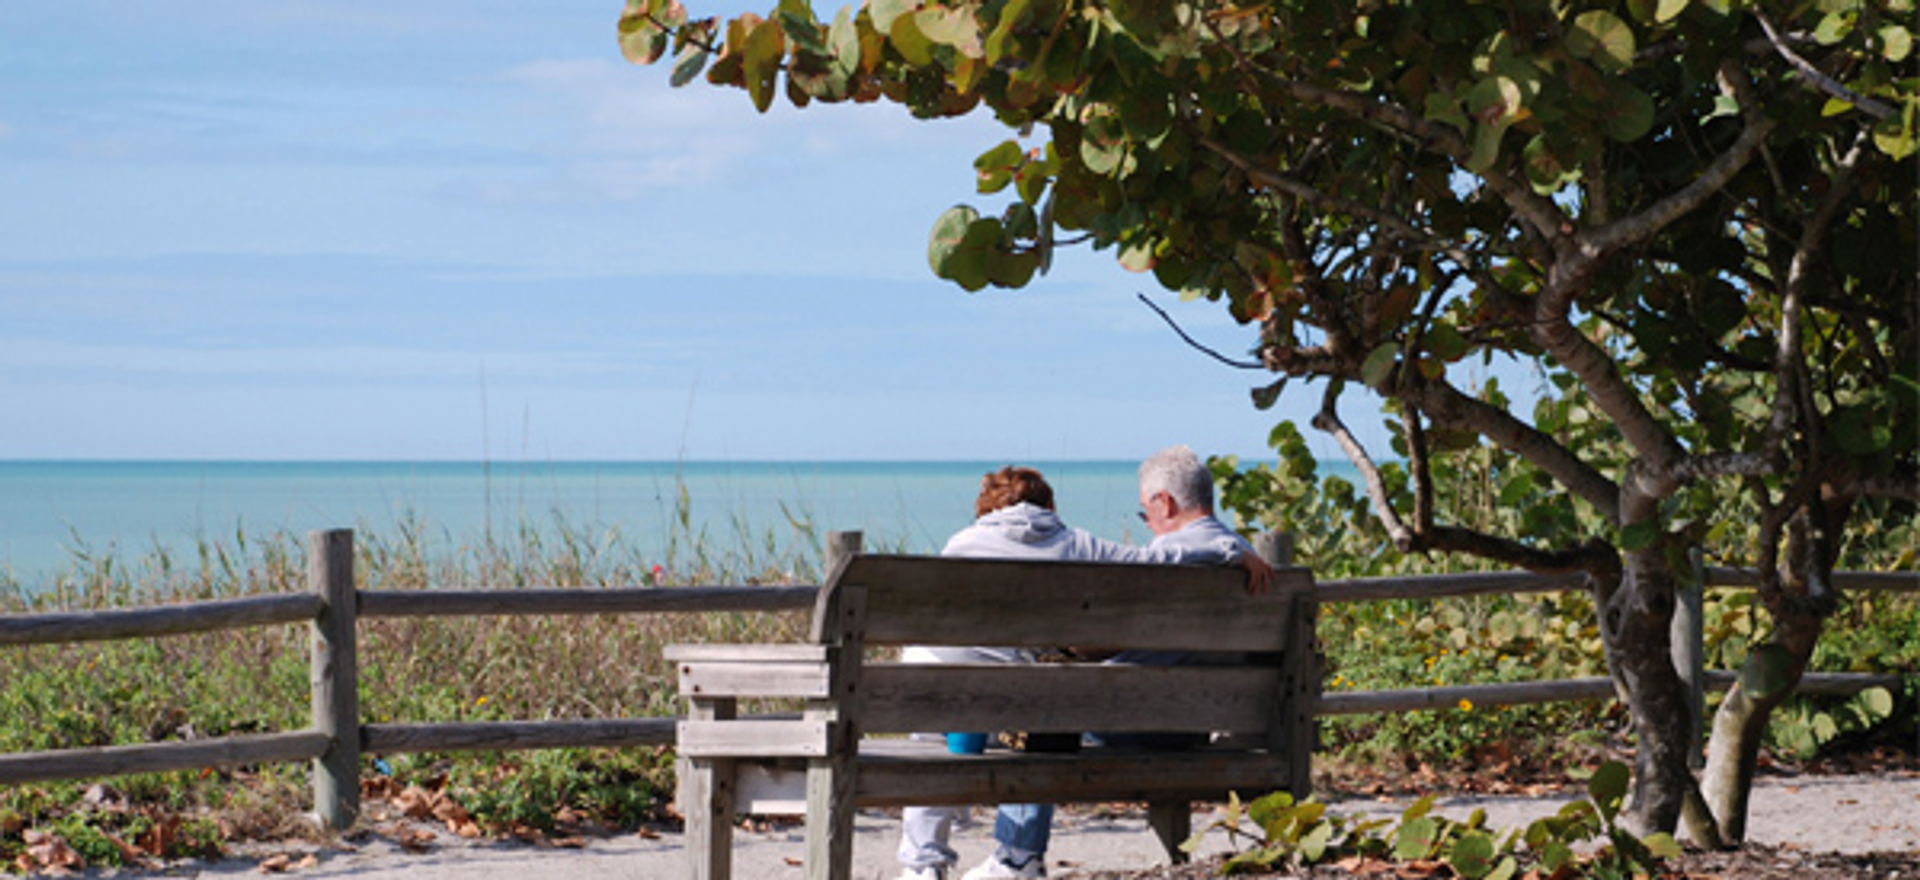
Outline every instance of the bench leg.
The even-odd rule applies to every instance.
[[[732,822],[735,805],[735,762],[727,759],[681,759],[676,770],[679,783],[678,799],[685,817],[685,838],[689,861],[689,880],[731,880]]]
[[[810,760],[807,778],[807,847],[805,868],[807,880],[850,880],[855,817],[854,770],[851,760],[841,757]]]
[[[1148,804],[1148,823],[1160,841],[1171,864],[1185,864],[1189,857],[1180,847],[1191,835],[1191,805],[1184,801],[1155,801]]]

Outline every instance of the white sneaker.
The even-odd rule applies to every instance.
[[[923,868],[905,868],[897,880],[946,880],[946,874],[945,869],[941,867],[930,866]]]
[[[992,880],[992,878],[1046,878],[1046,873],[1043,856],[1035,856],[1022,865],[1017,867],[1006,862],[991,854],[984,862],[963,875],[962,880]]]

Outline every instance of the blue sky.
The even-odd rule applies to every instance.
[[[294,2],[23,0],[0,8],[0,336],[0,458],[375,459],[1129,459],[1173,442],[1255,458],[1277,416],[1305,422],[1319,389],[1291,387],[1278,414],[1254,411],[1247,390],[1267,377],[1227,368],[1186,347],[1134,295],[1149,292],[1204,343],[1236,356],[1253,340],[1215,305],[1179,302],[1097,253],[1072,253],[1029,289],[968,294],[930,276],[924,248],[931,221],[951,203],[1000,204],[974,195],[970,159],[1007,135],[987,118],[917,123],[891,104],[755,113],[739,91],[667,86],[667,70],[626,65],[613,39],[620,0],[298,0]],[[1379,418],[1355,411],[1347,417],[1365,431]]]

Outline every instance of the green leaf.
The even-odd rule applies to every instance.
[[[669,34],[646,15],[646,6],[629,6],[620,19],[617,27],[622,55],[633,63],[647,65],[655,63],[666,51],[669,41]]]
[[[1326,853],[1334,832],[1333,823],[1321,821],[1315,823],[1312,829],[1300,839],[1297,849],[1303,861],[1308,864],[1316,863],[1323,858]]]
[[[1899,24],[1887,24],[1878,31],[1882,55],[1887,61],[1898,64],[1906,60],[1913,50],[1913,36],[1908,28]]]
[[[917,0],[870,0],[867,10],[875,30],[883,34],[890,33],[896,19],[913,11],[918,4]]]
[[[983,194],[997,192],[1013,181],[1015,170],[1024,160],[1024,152],[1016,141],[1006,140],[980,155],[973,163],[977,177],[976,183],[977,191]]]
[[[1612,13],[1604,10],[1591,10],[1577,16],[1568,32],[1565,46],[1568,52],[1575,57],[1589,60],[1602,71],[1613,73],[1623,72],[1630,67],[1636,48],[1636,40],[1630,25]]]
[[[1608,81],[1608,104],[1605,120],[1607,136],[1617,142],[1628,143],[1638,140],[1651,130],[1655,117],[1655,107],[1652,98],[1630,82],[1622,78],[1615,78]]]
[[[1815,41],[1822,45],[1833,45],[1845,40],[1855,26],[1856,13],[1850,10],[1838,10],[1829,13],[1823,17],[1816,27],[1813,34]]]
[[[1760,646],[1751,653],[1739,671],[1737,680],[1738,686],[1760,701],[1770,699],[1784,692],[1794,684],[1798,677],[1798,666],[1789,650],[1777,644],[1769,643]]]
[[[1119,249],[1118,260],[1121,266],[1129,271],[1142,272],[1151,270],[1155,266],[1154,240],[1142,237],[1125,242]]]
[[[1891,716],[1894,707],[1892,694],[1884,688],[1880,687],[1873,687],[1862,691],[1856,699],[1860,702],[1864,711],[1868,714],[1870,722],[1874,723]]]
[[[1635,19],[1643,23],[1662,24],[1669,22],[1678,17],[1688,7],[1688,0],[1630,0],[1629,9]]]
[[[1438,825],[1432,818],[1422,816],[1406,821],[1400,826],[1395,835],[1394,856],[1399,859],[1406,860],[1424,858],[1431,854],[1438,841]]]
[[[761,21],[747,32],[740,49],[742,69],[745,79],[745,86],[757,110],[763,113],[771,106],[781,62],[784,56],[785,38],[780,25],[773,21]]]
[[[831,53],[833,74],[844,79],[853,75],[859,69],[861,54],[858,28],[854,24],[848,8],[843,7],[836,16],[828,32],[827,43]]]
[[[1844,451],[1852,455],[1869,455],[1891,447],[1893,442],[1892,428],[1867,407],[1855,406],[1845,408],[1831,418],[1830,427],[1836,444]]]
[[[951,47],[965,57],[979,58],[984,55],[978,23],[970,13],[960,8],[929,7],[920,10],[913,15],[916,28],[932,43]]]
[[[1476,880],[1486,877],[1492,870],[1495,851],[1493,839],[1483,832],[1473,831],[1462,835],[1454,844],[1445,862],[1460,876]]]
[[[1920,137],[1916,136],[1914,124],[1915,113],[1911,109],[1904,113],[1889,117],[1876,123],[1873,129],[1873,139],[1878,148],[1896,161],[1903,160],[1920,149]]]
[[[1670,833],[1658,832],[1641,838],[1642,845],[1646,847],[1649,854],[1658,859],[1670,859],[1679,858],[1683,853],[1683,849]]]
[[[1361,367],[1362,380],[1369,387],[1378,390],[1386,388],[1396,361],[1398,350],[1394,343],[1383,343],[1370,352]]]
[[[1251,396],[1256,409],[1263,411],[1271,409],[1279,399],[1287,383],[1287,377],[1283,376],[1280,379],[1266,386],[1258,387],[1251,390]]]
[[[1603,818],[1609,822],[1616,816],[1627,793],[1630,780],[1630,771],[1624,763],[1609,760],[1597,768],[1588,782],[1588,792]]]
[[[1469,131],[1470,123],[1460,106],[1459,100],[1449,93],[1436,91],[1428,94],[1425,100],[1424,114],[1427,119],[1451,125],[1463,133]]]
[[[681,87],[694,79],[704,70],[710,54],[706,49],[690,43],[683,50],[673,65],[669,83],[674,87]]]
[[[989,255],[999,244],[999,223],[994,220],[980,218],[975,210],[968,206],[956,206],[943,213],[936,221],[929,243],[929,262],[936,276],[954,281],[969,292],[983,289],[990,280]]]
[[[920,29],[916,15],[902,15],[893,19],[891,27],[887,31],[891,44],[911,66],[924,68],[932,65],[934,42]]]
[[[1652,547],[1662,535],[1662,527],[1658,519],[1647,519],[1628,524],[1621,532],[1620,541],[1620,549],[1631,552]]]

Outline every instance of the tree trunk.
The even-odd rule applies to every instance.
[[[1749,657],[1741,676],[1715,714],[1707,762],[1702,778],[1703,795],[1724,842],[1735,846],[1745,840],[1750,794],[1762,739],[1773,710],[1791,694],[1802,675],[1822,629],[1822,617],[1801,605],[1787,604],[1774,611],[1776,630],[1773,645],[1782,650],[1786,664],[1770,676],[1764,672],[1759,652]]]
[[[1620,585],[1609,590],[1603,582],[1597,604],[1606,651],[1616,680],[1624,690],[1637,738],[1633,796],[1627,819],[1638,833],[1674,832],[1688,797],[1698,792],[1687,757],[1693,720],[1684,687],[1670,659],[1670,626],[1674,604],[1673,577],[1657,549],[1629,552],[1627,571]]]

